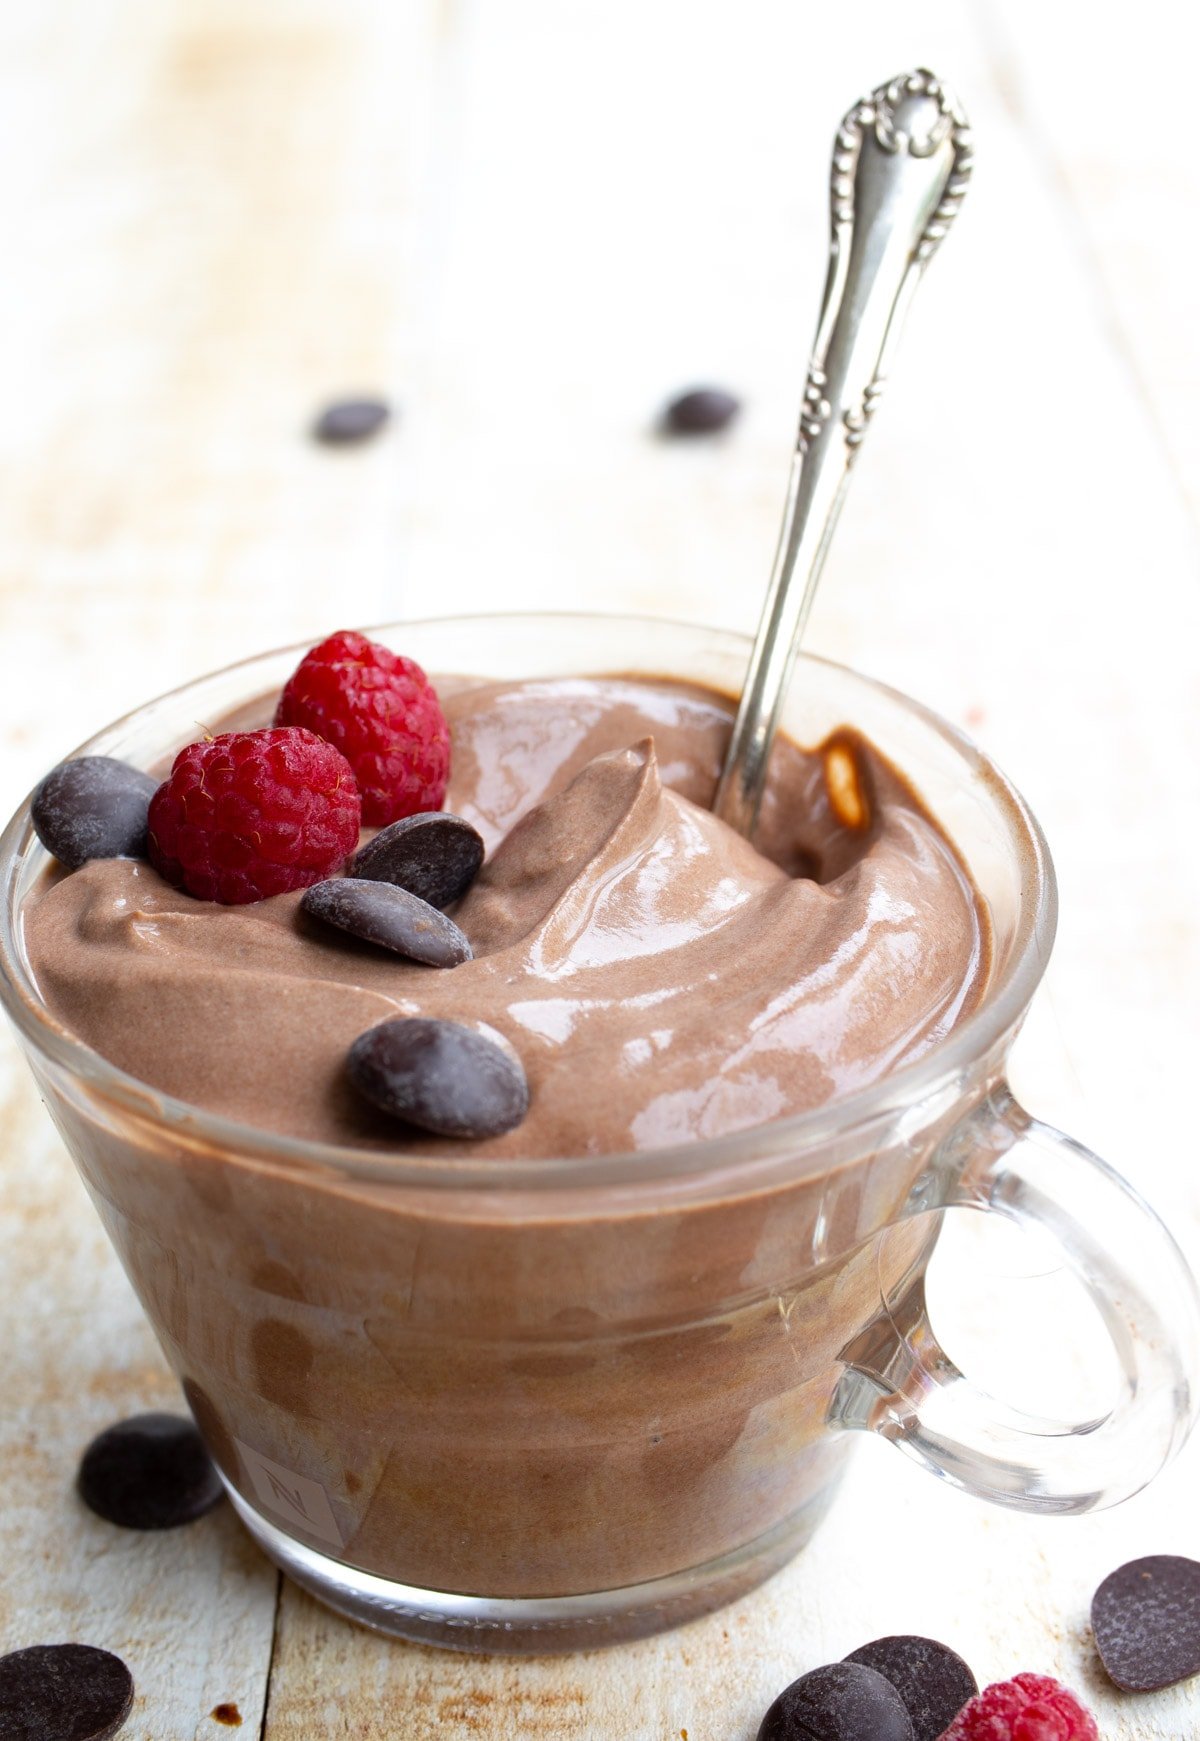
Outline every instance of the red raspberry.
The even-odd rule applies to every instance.
[[[334,873],[359,842],[360,800],[352,769],[339,751],[312,732],[295,728],[226,733],[189,745],[177,755],[170,775],[150,800],[148,837],[150,861],[167,881],[202,899],[238,905],[307,886]]]
[[[450,733],[436,693],[419,665],[356,632],[342,630],[310,650],[285,686],[274,718],[277,725],[304,725],[340,748],[353,768],[362,796],[364,823],[379,827],[419,812],[442,808],[450,767]]]
[[[1100,1741],[1095,1718],[1083,1708],[1073,1694],[1052,1678],[1025,1672],[1008,1681],[991,1685],[967,1704],[944,1733],[939,1741]]]

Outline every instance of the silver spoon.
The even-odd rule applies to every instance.
[[[952,224],[969,180],[972,162],[971,132],[963,109],[941,80],[924,68],[884,84],[848,111],[835,141],[831,170],[831,250],[824,295],[804,397],[783,519],[771,580],[713,809],[743,836],[752,836],[765,784],[769,755],[803,631],[857,453],[883,390],[900,324],[920,275]]]

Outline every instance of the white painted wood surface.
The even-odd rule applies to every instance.
[[[47,0],[0,11],[0,196],[7,247],[0,301],[0,701],[5,809],[70,745],[134,701],[257,647],[411,611],[578,604],[652,610],[751,626],[768,560],[825,255],[825,164],[834,121],[860,89],[919,59],[959,86],[977,127],[979,171],[958,227],[919,295],[890,392],[865,451],[811,630],[811,645],[907,688],[974,732],[1025,790],[1047,827],[1063,884],[1060,941],[1015,1072],[1031,1105],[1101,1149],[1150,1195],[1200,1262],[1200,1208],[1189,1106],[1200,1021],[1197,389],[1200,365],[1184,251],[1200,194],[1189,134],[1190,39],[1169,0],[1145,0],[1130,32],[1026,0],[818,9],[775,1],[575,0]],[[793,1675],[886,1630],[926,1630],[955,1642],[985,1679],[1040,1668],[1085,1690],[1114,1741],[1179,1741],[1200,1729],[1200,1688],[1121,1699],[1097,1672],[1085,1622],[1091,1590],[1122,1559],[1154,1550],[1200,1553],[1198,1444],[1147,1494],[1115,1512],[1076,1522],[1018,1520],[944,1491],[881,1445],[864,1445],[836,1513],[801,1560],[750,1601],[667,1638],[592,1656],[521,1663],[473,1661],[371,1638],[284,1587],[225,1514],[164,1538],[123,1535],[90,1518],[70,1491],[77,1451],[109,1419],[172,1401],[172,1382],[7,1035],[2,1052],[0,1648],[75,1636],[119,1650],[139,1682],[130,1741],[220,1735],[213,1707],[236,1702],[246,1731],[280,1741],[322,1736],[746,1741],[767,1701]],[[746,415],[726,439],[671,448],[649,433],[662,397],[705,378],[743,392]],[[371,449],[330,454],[303,437],[318,402],[360,385],[395,395],[400,422]],[[987,1350],[993,1305],[961,1311],[957,1334],[1030,1402],[1088,1384],[1048,1346]]]

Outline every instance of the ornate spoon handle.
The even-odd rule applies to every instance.
[[[764,786],[769,755],[798,648],[856,455],[881,395],[904,312],[924,268],[950,227],[969,181],[972,159],[969,124],[958,102],[939,79],[923,68],[881,86],[847,113],[835,141],[831,173],[831,241],[829,265],[773,572],[713,810],[745,837],[753,833]]]

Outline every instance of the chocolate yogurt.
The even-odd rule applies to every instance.
[[[407,962],[306,921],[296,893],[233,908],[193,900],[135,859],[103,859],[47,878],[25,910],[27,959],[46,1004],[66,1029],[146,1085],[144,1109],[99,1107],[95,1095],[55,1095],[55,1113],[242,1513],[331,1561],[421,1591],[555,1600],[737,1563],[747,1584],[787,1557],[811,1530],[840,1466],[842,1444],[824,1425],[844,1346],[918,1270],[934,1234],[922,1219],[880,1241],[924,1163],[930,1136],[796,1176],[740,1177],[734,1165],[653,1185],[655,1152],[741,1132],[836,1101],[921,1056],[979,1005],[991,969],[987,912],[953,846],[881,753],[849,728],[811,750],[780,739],[753,847],[708,811],[733,713],[727,696],[670,679],[564,677],[516,682],[439,682],[454,749],[447,807],[481,830],[489,857],[452,914],[474,956],[447,970]],[[410,1014],[471,1023],[513,1047],[529,1077],[530,1111],[518,1128],[474,1143],[415,1132],[360,1103],[345,1083],[346,1049],[373,1023]],[[629,1156],[605,1183],[575,1186],[560,1167],[544,1190],[506,1180],[505,1163],[593,1157]],[[261,1140],[160,1107],[163,1094],[266,1135]],[[694,1608],[728,1597],[735,1585],[697,1576]],[[288,1147],[288,1138],[338,1145],[342,1163]],[[273,696],[236,724],[269,720]]]

